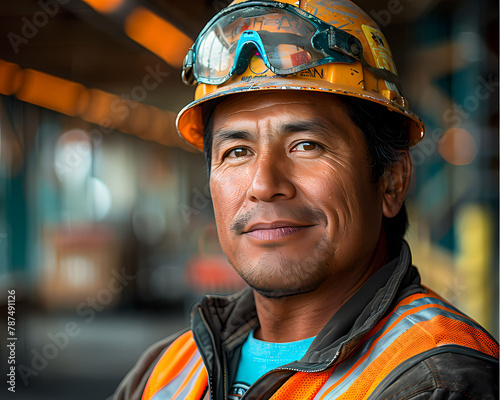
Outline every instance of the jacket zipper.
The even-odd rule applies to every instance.
[[[226,355],[224,349],[222,352],[222,360],[223,378],[223,386],[224,390],[223,399],[225,400],[227,399],[227,395],[226,395],[229,391],[227,388],[227,383],[226,364]]]
[[[211,331],[202,311],[201,306],[198,306],[198,311],[206,328],[210,335],[211,340],[214,351],[216,350],[215,341],[214,337]],[[210,380],[211,382],[213,377],[211,377],[209,381],[209,389],[210,399],[215,400],[214,391],[213,385],[210,385]],[[223,363],[223,369],[225,369],[224,364],[224,360]],[[225,376],[225,372],[224,370],[224,374]],[[225,400],[225,395],[224,398]]]

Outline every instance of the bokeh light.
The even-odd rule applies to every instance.
[[[466,130],[462,128],[452,128],[444,132],[439,144],[439,153],[448,163],[459,166],[469,164],[473,162],[476,156],[478,151],[476,143],[472,135]]]

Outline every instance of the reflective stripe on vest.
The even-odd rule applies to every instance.
[[[429,290],[429,293],[412,295],[400,302],[390,314],[376,324],[359,345],[349,358],[330,369],[319,373],[297,372],[272,396],[270,400],[308,400],[359,399],[367,398],[384,378],[395,368],[413,356],[443,345],[458,345],[476,350],[498,359],[498,344],[476,323],[435,294]],[[142,400],[201,400],[207,386],[207,374],[191,333],[187,332],[174,342],[163,355],[154,369],[148,381]]]
[[[201,356],[197,348],[193,338],[192,332],[188,331],[177,339],[166,351],[162,356],[155,367],[148,381],[142,396],[142,400],[200,400],[207,387],[207,372],[202,362]]]

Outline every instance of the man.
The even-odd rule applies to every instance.
[[[198,83],[196,100],[179,113],[178,127],[183,139],[205,152],[220,243],[230,263],[249,285],[249,289],[231,296],[207,296],[193,309],[191,329],[157,344],[148,350],[117,390],[115,399],[335,399],[497,399],[498,344],[483,328],[422,285],[403,237],[407,223],[404,200],[409,184],[411,165],[408,148],[423,138],[423,123],[406,107],[388,44],[377,25],[349,0],[333,1],[308,0],[277,3],[236,1],[207,24],[186,58],[183,74],[185,81]]]

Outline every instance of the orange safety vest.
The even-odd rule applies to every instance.
[[[349,358],[322,372],[297,372],[274,393],[270,400],[307,400],[365,399],[372,393],[380,382],[396,367],[415,355],[447,345],[456,345],[475,350],[495,358],[499,355],[498,344],[476,323],[431,291],[429,293],[411,295],[399,303],[391,313],[377,323],[363,339]],[[207,373],[193,338],[192,331],[188,331],[174,342],[161,357],[154,369],[143,392],[142,400],[201,400],[206,390],[208,383]]]

